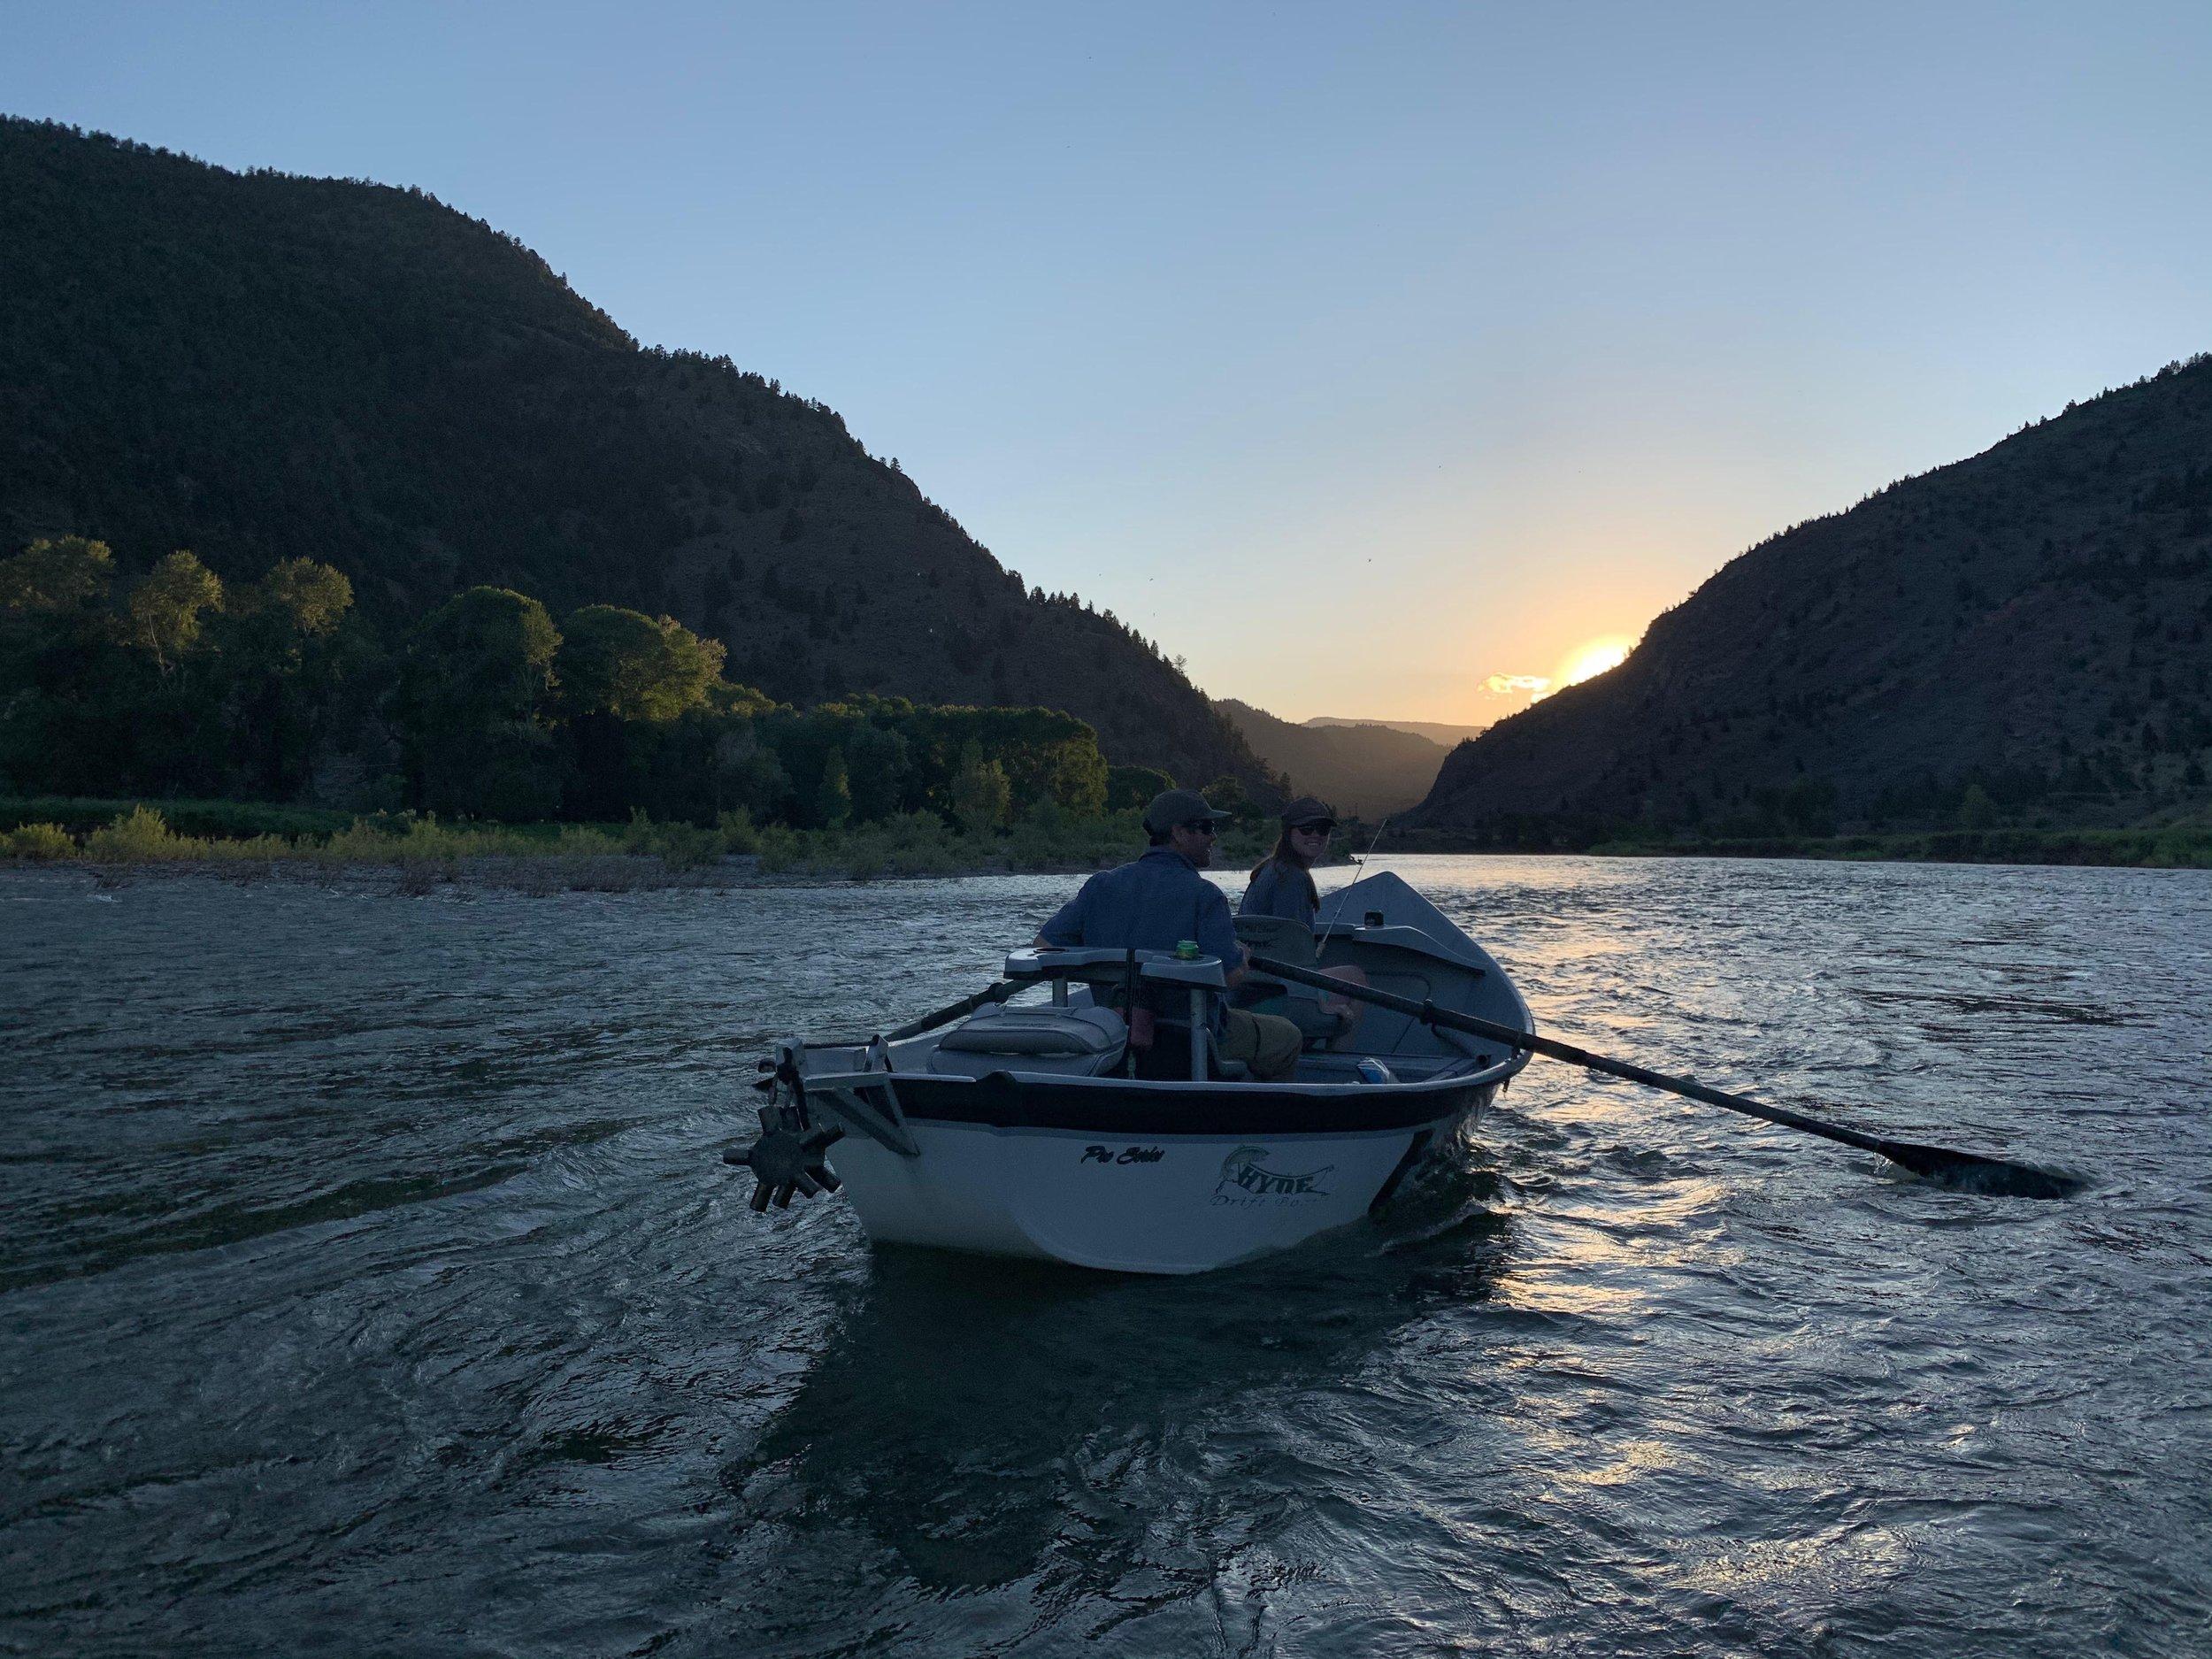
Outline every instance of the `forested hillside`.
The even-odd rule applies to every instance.
[[[1413,822],[1503,845],[1572,845],[1632,830],[1728,834],[1823,833],[1839,827],[2130,825],[2207,810],[2212,758],[2212,358],[2200,357],[2039,422],[1972,458],[1889,487],[1846,512],[1800,525],[1732,560],[1682,604],[1656,619],[1626,663],[1500,724],[1452,754]]]
[[[1046,705],[1079,716],[1112,760],[1161,767],[1194,784],[1232,772],[1264,787],[1263,768],[1159,648],[1072,596],[1028,589],[890,463],[868,455],[835,413],[718,358],[642,349],[517,242],[411,189],[229,171],[56,125],[0,119],[0,557],[44,537],[103,541],[127,586],[180,549],[234,591],[245,591],[288,559],[311,557],[349,579],[358,623],[390,643],[459,591],[480,585],[529,594],[557,615],[598,603],[671,618],[726,649],[726,678],[795,705],[873,693],[935,704]]]
[[[393,650],[357,615],[351,582],[334,567],[305,558],[281,561],[253,585],[226,584],[188,550],[169,554],[143,575],[120,580],[105,543],[65,536],[0,560],[0,791],[303,803],[513,821],[651,819],[833,830],[925,814],[980,835],[1021,822],[1041,829],[1141,804],[1169,781],[1152,768],[1109,767],[1090,726],[1058,710],[930,706],[865,694],[800,710],[722,678],[723,647],[665,618],[603,604],[580,606],[558,620],[534,596],[483,585],[465,590],[407,629]],[[1236,779],[1212,786],[1240,795]]]

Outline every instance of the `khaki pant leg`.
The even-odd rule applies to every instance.
[[[1303,1045],[1303,1037],[1297,1025],[1286,1018],[1240,1010],[1227,1010],[1225,1026],[1220,1045],[1222,1057],[1245,1064],[1258,1079],[1267,1081],[1285,1080],[1291,1076]]]

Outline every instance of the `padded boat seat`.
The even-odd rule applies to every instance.
[[[990,1006],[946,1032],[930,1057],[929,1070],[935,1074],[977,1077],[1001,1071],[1049,1072],[1077,1076],[1101,1076],[1120,1061],[1126,1041],[1126,1025],[1120,1014],[1101,1007],[1024,1007]]]

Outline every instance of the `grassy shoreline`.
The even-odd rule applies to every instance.
[[[657,887],[728,887],[827,880],[859,881],[1016,873],[1079,873],[1121,862],[1142,848],[1143,837],[1133,813],[1084,818],[1049,813],[998,831],[962,832],[926,813],[840,829],[798,830],[726,814],[715,826],[653,823],[641,816],[623,825],[448,823],[417,814],[360,816],[250,803],[89,801],[56,797],[0,797],[0,865],[81,867],[112,880],[118,872],[209,872],[237,879],[286,877],[318,880],[394,872],[407,889],[462,882],[529,890],[631,890]],[[2212,869],[2212,826],[2179,825],[2130,829],[1947,831],[1823,837],[1778,836],[1696,841],[1616,840],[1582,848],[1533,849],[1448,844],[1451,837],[1412,836],[1386,851],[1536,855],[1567,852],[1613,857],[1801,858],[1839,861]],[[1217,866],[1233,871],[1254,864],[1267,849],[1271,824],[1233,824],[1218,846]]]
[[[1489,856],[1583,856],[1605,857],[1807,859],[1850,862],[1947,863],[2044,866],[2212,868],[2212,822],[2192,819],[2123,827],[2020,827],[1864,832],[1824,835],[1783,833],[1697,839],[1625,834],[1568,839],[1555,845],[1509,845],[1450,831],[1414,829],[1387,835],[1386,854],[1459,854]]]
[[[0,864],[86,869],[111,880],[119,872],[214,872],[234,879],[289,878],[321,880],[394,872],[405,890],[459,882],[530,890],[628,890],[656,887],[733,887],[826,879],[862,881],[987,874],[1084,872],[1133,857],[1145,841],[1133,813],[1086,818],[1045,812],[999,831],[961,832],[925,812],[849,828],[804,830],[752,824],[741,814],[725,814],[715,826],[654,823],[640,815],[626,825],[444,823],[430,816],[316,814],[240,803],[82,802],[54,798],[0,801]],[[1268,844],[1259,827],[1236,826],[1222,840],[1219,863],[1228,869],[1257,862]]]
[[[2212,830],[2173,829],[1896,833],[1815,837],[1778,836],[1692,841],[1615,840],[1578,848],[1541,849],[1424,846],[1424,852],[1570,854],[1618,858],[1801,859],[1831,862],[1980,864],[2038,867],[2212,868]]]
[[[1694,842],[1623,841],[1601,843],[1587,850],[1601,856],[1796,858],[1852,862],[1947,863],[2069,867],[2212,868],[2212,826],[2185,826],[2158,828],[2055,830],[2001,829],[1814,837],[1775,837]]]

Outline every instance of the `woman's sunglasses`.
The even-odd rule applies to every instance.
[[[1333,821],[1326,821],[1322,823],[1302,825],[1294,826],[1295,833],[1321,835],[1325,837],[1332,834],[1335,827]]]

